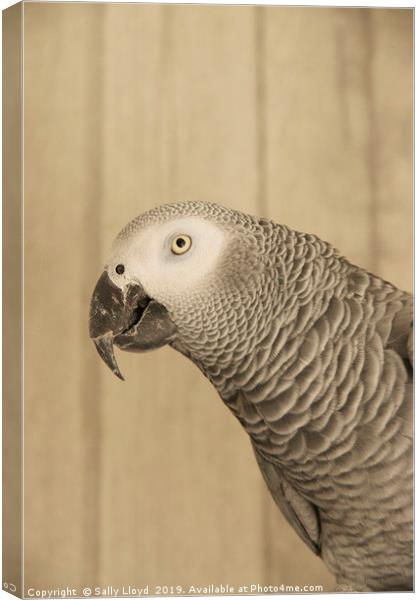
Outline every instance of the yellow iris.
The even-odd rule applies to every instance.
[[[180,255],[186,253],[191,247],[192,243],[192,239],[187,235],[177,235],[173,240],[171,246],[171,251],[175,254]]]

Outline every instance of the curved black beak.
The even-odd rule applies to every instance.
[[[165,307],[149,298],[140,284],[129,284],[122,290],[112,282],[105,270],[98,281],[93,293],[90,306],[89,333],[101,357],[118,378],[124,380],[116,361],[114,351],[114,344],[125,351],[141,352],[161,347],[175,338],[176,328]]]

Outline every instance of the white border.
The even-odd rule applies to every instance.
[[[241,0],[231,0],[225,3],[215,0],[208,0],[204,2],[188,0],[181,2],[174,0],[165,0],[162,4],[197,4],[226,5],[260,5],[283,6],[318,7],[379,8],[403,8],[412,9],[416,7],[414,2],[408,3],[401,0],[384,0],[380,2],[372,0],[366,0],[362,2],[348,2],[338,1],[334,3],[323,1],[317,1],[306,3],[291,0],[284,2],[273,0],[256,0],[252,2]],[[22,186],[22,221],[21,225],[22,237],[22,371],[24,368],[24,347],[23,343],[24,321],[24,79],[23,75],[24,67],[24,4],[28,2],[53,2],[57,4],[56,0],[24,0],[22,8],[22,70],[21,74],[22,92],[22,144],[21,148],[22,156],[21,166]],[[24,556],[24,377],[22,383],[22,475],[22,547]],[[113,4],[157,4],[152,0],[143,0],[143,2],[128,2],[124,0],[114,0],[110,2],[103,2],[103,0],[90,0],[86,2],[79,0],[64,0],[65,3],[90,3],[97,2]],[[0,6],[2,10],[14,5],[16,1],[6,0],[0,0]],[[0,599],[10,599],[11,595],[0,589]],[[391,597],[397,599],[407,597],[407,593],[394,593]],[[312,596],[320,596],[320,594],[299,594],[298,597],[308,598]],[[415,74],[417,74],[417,49],[415,43]],[[418,162],[417,155],[414,153],[414,176]],[[414,213],[414,230],[417,231],[417,211]],[[24,562],[22,568],[22,590],[24,590]],[[414,140],[417,140],[417,122],[415,121],[414,134]],[[269,595],[280,598],[284,597],[289,598],[297,597],[285,594],[281,596]],[[414,39],[417,30],[415,17],[414,19]],[[267,600],[267,595],[252,597]],[[237,596],[222,596],[223,599],[237,598]],[[386,594],[376,593],[375,596],[382,598]],[[417,276],[415,280],[415,292],[417,297]],[[337,597],[337,594],[328,593],[328,597]],[[417,275],[417,260],[415,260],[415,274]],[[415,243],[415,258],[417,258],[417,247]],[[420,527],[415,523],[416,534]],[[2,40],[2,35],[0,30],[0,49]],[[0,226],[0,239],[2,243],[2,235]],[[2,267],[0,262],[0,275],[2,275]],[[1,119],[0,121],[0,132],[2,132]],[[0,480],[0,491],[3,484]],[[0,442],[2,436],[0,427]],[[417,343],[417,330],[415,339]],[[415,305],[417,310],[417,301]]]

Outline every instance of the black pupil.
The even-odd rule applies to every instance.
[[[177,238],[176,240],[176,244],[179,248],[183,248],[186,244],[186,240],[183,238]]]
[[[116,267],[116,273],[120,275],[124,273],[125,269],[124,265],[120,264],[119,263]]]

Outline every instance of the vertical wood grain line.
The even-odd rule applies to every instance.
[[[87,586],[99,581],[101,557],[101,522],[100,518],[102,474],[101,456],[102,448],[102,390],[100,370],[100,363],[88,334],[88,316],[90,296],[101,269],[101,261],[91,259],[92,255],[102,261],[101,233],[98,225],[103,195],[103,151],[104,133],[103,129],[104,109],[104,30],[106,5],[95,5],[90,16],[90,26],[91,32],[87,43],[86,96],[85,114],[88,119],[86,123],[86,163],[87,200],[84,208],[83,223],[86,229],[85,235],[80,236],[85,246],[81,248],[82,297],[86,302],[86,321],[81,324],[81,350],[82,370],[80,391],[82,439],[84,443],[83,471],[84,485],[82,492],[84,511],[82,527],[83,533],[82,551],[84,570],[83,576]]]
[[[162,5],[160,16],[161,26],[159,56],[159,84],[161,88],[159,112],[160,169],[162,173],[160,193],[160,202],[165,203],[178,199],[178,184],[177,143],[176,120],[176,101],[173,83],[173,70],[177,68],[174,61],[175,39],[174,19],[176,14],[174,6]]]
[[[266,36],[265,7],[257,6],[254,13],[255,29],[255,88],[256,96],[255,100],[256,112],[256,159],[257,181],[257,206],[262,215],[268,216],[267,181],[267,141],[266,136],[267,126],[267,109],[266,105],[267,85],[265,74],[266,44]]]
[[[368,121],[368,136],[366,152],[366,162],[368,169],[369,191],[370,199],[368,212],[370,236],[369,240],[369,267],[372,272],[376,272],[378,265],[378,254],[380,250],[378,223],[379,205],[378,188],[379,166],[375,156],[378,149],[378,129],[375,106],[374,65],[375,51],[373,14],[372,10],[362,9],[360,12],[364,30],[365,42],[365,51],[364,72],[366,101]]]
[[[267,83],[265,75],[266,43],[265,7],[257,6],[254,10],[255,54],[255,72],[256,146],[255,150],[257,183],[256,188],[256,205],[259,214],[268,217],[267,178],[267,144],[266,135],[267,113],[266,103]],[[272,541],[271,512],[271,498],[265,483],[261,480],[260,486],[261,504],[261,527],[263,562],[263,573],[264,579],[267,584],[273,582],[273,555],[274,549]]]

